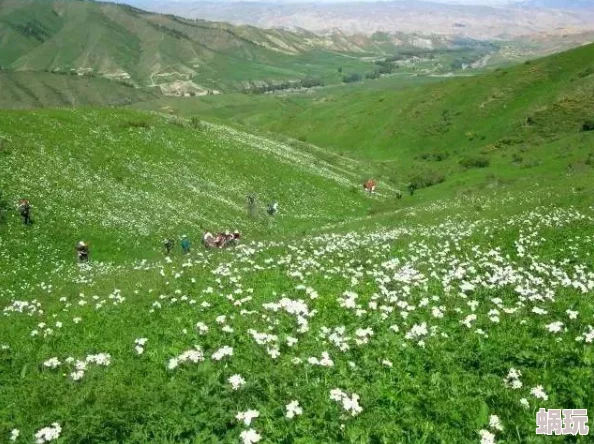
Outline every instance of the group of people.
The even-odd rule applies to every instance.
[[[215,237],[211,232],[207,231],[203,236],[203,244],[205,248],[222,248],[237,245],[241,238],[240,231],[236,230],[232,233],[228,231],[218,233]]]
[[[222,248],[237,245],[241,237],[240,231],[236,230],[232,233],[228,231],[219,233],[215,236],[209,231],[205,232],[202,239],[202,242],[205,248]],[[181,249],[183,254],[188,254],[190,251],[190,241],[187,235],[183,235],[180,242]],[[173,250],[175,244],[173,240],[169,238],[166,238],[163,243],[166,255],[170,255]]]
[[[374,194],[376,189],[376,181],[372,179],[370,179],[363,183],[363,187],[365,191],[366,191],[370,194]],[[407,186],[410,196],[413,196],[416,190],[417,190],[417,186],[415,183],[411,182]],[[401,199],[402,197],[402,193],[400,190],[396,190],[396,195],[397,199]]]

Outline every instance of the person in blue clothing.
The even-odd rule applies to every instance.
[[[185,254],[189,253],[190,249],[190,242],[186,235],[183,235],[182,237],[181,244],[182,250],[184,254]]]

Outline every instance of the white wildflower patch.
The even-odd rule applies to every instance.
[[[297,400],[293,400],[293,401],[286,405],[286,415],[285,413],[286,418],[292,419],[293,418],[302,414],[303,413],[303,409],[302,408]]]
[[[246,384],[246,380],[240,375],[239,374],[235,374],[228,378],[228,381],[231,385],[233,390],[237,390]]]
[[[170,359],[167,365],[168,369],[172,370],[176,368],[181,364],[186,362],[197,363],[201,362],[205,360],[204,354],[202,349],[199,345],[195,345],[194,349],[188,350],[184,352],[178,356]]]
[[[50,426],[44,427],[35,433],[36,444],[42,444],[56,440],[59,438],[62,430],[60,424],[55,422]]]
[[[350,396],[346,393],[339,389],[333,389],[330,393],[330,399],[341,403],[343,410],[348,413],[352,416],[356,416],[360,414],[363,410],[359,403],[359,396],[354,393]]]

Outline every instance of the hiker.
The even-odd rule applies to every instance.
[[[88,262],[89,256],[89,248],[87,244],[83,241],[79,241],[76,247],[79,263],[81,263]]]
[[[30,214],[31,206],[28,200],[24,199],[23,199],[19,201],[18,209],[20,213],[23,218],[23,221],[25,225],[31,225],[31,221]]]
[[[371,179],[369,180],[363,184],[363,188],[371,194],[371,193],[375,193],[376,183],[374,180]]]
[[[168,238],[166,238],[163,243],[164,246],[166,251],[166,255],[169,256],[173,248],[174,244],[172,240]]]
[[[267,208],[267,211],[270,216],[274,216],[278,211],[278,204],[275,200],[274,202],[270,203]]]
[[[224,232],[220,232],[216,238],[215,243],[218,248],[224,248],[227,244],[230,238],[230,234],[228,230]]]
[[[250,194],[247,198],[248,202],[248,215],[252,217],[255,216],[256,204],[254,195]]]
[[[241,236],[240,232],[237,230],[235,230],[231,238],[231,244],[235,246],[238,245],[240,240]]]
[[[411,197],[414,193],[416,189],[417,188],[415,184],[411,183],[408,185],[408,189]]]
[[[397,199],[401,199],[402,197],[402,192],[400,190],[396,190],[396,195]]]
[[[183,253],[184,254],[188,254],[190,250],[190,242],[186,235],[184,235],[182,236],[181,245]]]
[[[207,231],[203,236],[203,245],[207,248],[212,248],[216,246],[215,243],[215,238],[213,234],[209,231]]]

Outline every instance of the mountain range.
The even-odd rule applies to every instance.
[[[560,35],[583,32],[594,29],[594,3],[577,0],[531,0],[505,5],[490,6],[418,1],[401,1],[369,2],[359,1],[335,3],[317,2],[300,3],[286,2],[281,3],[265,1],[241,2],[185,1],[184,2],[132,0],[139,6],[150,10],[175,14],[186,17],[251,25],[266,28],[280,27],[290,29],[302,28],[313,32],[326,32],[337,29],[350,34],[360,33],[369,35],[377,31],[450,35],[459,35],[479,39],[507,39],[534,34]]]

